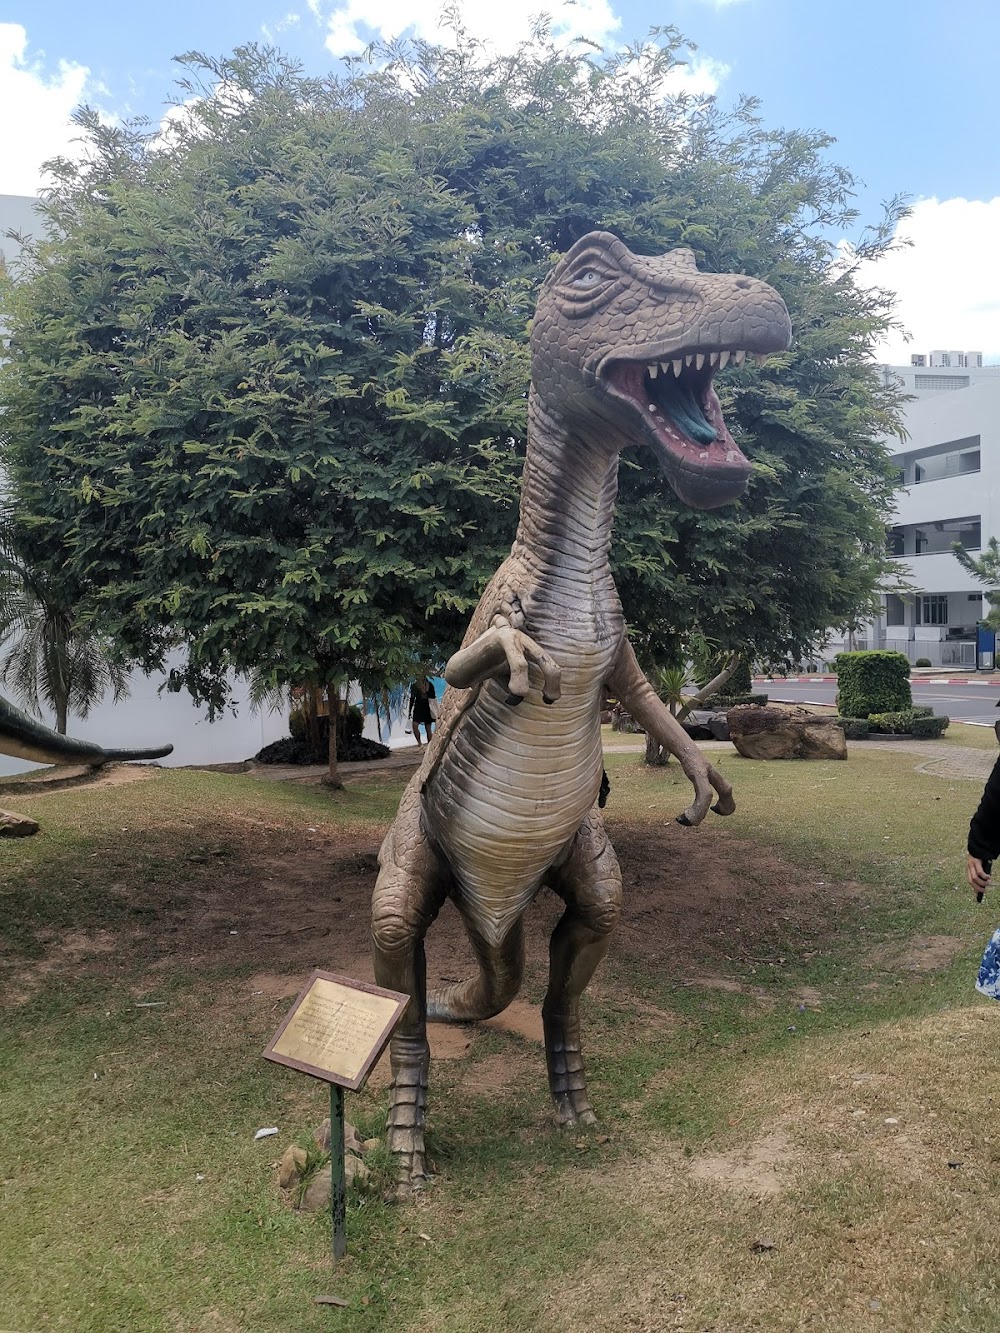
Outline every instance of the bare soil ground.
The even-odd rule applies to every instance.
[[[36,959],[0,954],[0,972],[12,973],[13,993],[27,999],[54,969],[71,965],[75,976],[91,975],[105,981],[141,978],[139,999],[174,978],[225,968],[251,994],[288,998],[314,966],[370,980],[369,907],[381,830],[363,826],[353,831],[320,824],[299,830],[248,820],[149,830],[144,836],[144,862],[156,872],[138,877],[131,854],[111,846],[92,856],[86,888],[97,900],[116,904],[113,928],[36,931]],[[609,821],[626,883],[624,911],[601,987],[610,986],[621,965],[643,964],[686,984],[742,990],[758,969],[781,964],[785,953],[807,956],[837,929],[838,918],[858,892],[858,885],[811,878],[759,845],[725,840],[708,829],[683,830],[674,824]],[[474,966],[459,914],[448,901],[427,937],[429,985],[460,979]],[[563,907],[555,896],[544,890],[528,912],[528,985],[544,985],[548,937]],[[494,1022],[534,1041],[542,1037],[538,1017],[514,1007]]]

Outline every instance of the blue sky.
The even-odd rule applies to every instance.
[[[742,92],[759,96],[766,124],[822,129],[838,139],[830,155],[860,178],[862,221],[875,220],[881,200],[899,192],[912,196],[917,207],[906,228],[914,247],[867,276],[899,291],[901,315],[915,337],[910,349],[898,340],[884,351],[891,360],[933,347],[977,348],[1000,359],[1000,150],[1000,83],[995,66],[1000,43],[1000,2],[971,0],[952,6],[918,0],[587,0],[545,5],[539,0],[505,0],[502,5],[461,0],[468,28],[499,46],[509,46],[525,31],[529,16],[546,7],[566,35],[586,34],[610,46],[641,37],[652,23],[674,23],[698,48],[686,73],[691,85],[729,102]],[[439,0],[175,0],[163,6],[113,0],[4,0],[0,12],[0,116],[21,131],[0,149],[0,193],[26,193],[36,188],[38,163],[65,146],[67,110],[81,98],[98,104],[107,115],[145,114],[158,121],[172,95],[172,56],[191,47],[220,55],[242,41],[270,39],[316,73],[336,67],[338,55],[358,50],[373,35],[415,30],[431,38],[438,33]]]

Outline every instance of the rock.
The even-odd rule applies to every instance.
[[[730,738],[741,756],[754,759],[847,759],[847,748],[843,728],[831,717],[823,717],[801,710],[788,711],[768,706],[742,705],[731,709],[728,714]]]
[[[319,1211],[330,1206],[332,1195],[332,1178],[329,1163],[326,1163],[313,1174],[296,1206],[302,1211]],[[356,1182],[361,1183],[370,1177],[370,1170],[361,1158],[348,1152],[345,1157],[345,1182],[348,1187]]]
[[[0,837],[22,837],[31,836],[39,832],[39,826],[36,821],[10,811],[0,810]]]
[[[683,721],[682,725],[689,736],[696,740],[729,740],[729,727],[726,712],[708,709],[696,709],[691,711]]]
[[[363,1149],[366,1153],[375,1149],[379,1146],[380,1142],[379,1138],[375,1137],[364,1140]]]
[[[290,1188],[297,1181],[304,1171],[307,1161],[307,1155],[305,1150],[299,1146],[294,1144],[285,1149],[279,1164],[279,1184],[281,1188]]]
[[[349,1122],[345,1121],[344,1130],[345,1149],[350,1152],[363,1153],[364,1145],[355,1126]],[[318,1147],[323,1151],[330,1152],[331,1140],[331,1126],[330,1119],[328,1116],[314,1132],[314,1139]]]

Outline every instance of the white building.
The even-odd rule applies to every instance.
[[[903,576],[914,591],[911,596],[887,595],[884,616],[872,627],[867,646],[903,651],[912,663],[924,658],[934,666],[954,666],[971,669],[977,665],[976,627],[988,610],[981,584],[962,568],[951,549],[956,541],[975,554],[993,534],[1000,536],[1000,366],[983,366],[980,352],[933,351],[928,355],[913,355],[910,366],[884,368],[914,398],[905,409],[906,444],[892,454],[904,481],[889,539]]]

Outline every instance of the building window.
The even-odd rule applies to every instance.
[[[904,540],[904,532],[902,528],[898,527],[894,527],[889,530],[887,536],[887,553],[893,556],[903,556],[905,553]]]
[[[978,550],[981,546],[981,521],[979,515],[938,521],[914,529],[914,551],[915,555],[950,553],[955,542],[959,542],[965,550]]]
[[[917,624],[923,625],[944,626],[948,624],[948,594],[926,595],[920,596],[917,600]]]
[[[956,476],[977,473],[981,470],[980,437],[969,437],[967,443],[970,447],[924,456],[914,462],[914,485]]]

